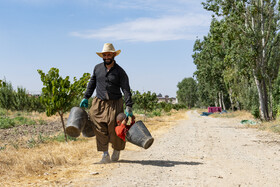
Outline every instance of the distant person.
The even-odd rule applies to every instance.
[[[97,146],[97,151],[102,151],[103,153],[101,161],[98,163],[108,163],[111,161],[119,161],[120,151],[125,148],[125,143],[122,139],[117,136],[115,132],[116,120],[117,114],[123,112],[123,102],[121,90],[122,90],[126,107],[125,111],[126,115],[132,117],[133,115],[132,108],[133,104],[131,96],[132,96],[130,89],[128,77],[126,73],[116,62],[114,58],[120,54],[121,50],[115,51],[113,44],[109,43],[105,43],[102,52],[97,52],[97,55],[103,59],[103,62],[96,65],[93,71],[92,77],[89,82],[83,99],[80,104],[81,107],[88,107],[88,100],[92,95],[96,88],[96,97],[94,97],[89,113],[90,118],[96,126],[95,131]],[[112,143],[113,151],[111,159],[108,150],[108,146],[109,142]]]
[[[127,123],[126,115],[124,113],[120,113],[120,115],[119,113],[116,120],[117,122],[117,126],[115,128],[116,135],[122,139],[124,141],[126,141],[126,137],[125,139],[127,133],[130,128],[135,122],[135,117],[133,116],[130,124],[128,126]]]

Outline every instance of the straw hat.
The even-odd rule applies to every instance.
[[[115,49],[112,43],[105,43],[103,47],[103,48],[102,52],[96,52],[96,54],[102,58],[103,58],[103,53],[108,52],[112,52],[116,53],[116,56],[120,54],[121,50],[119,50],[115,51]]]

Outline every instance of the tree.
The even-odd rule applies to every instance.
[[[18,111],[28,110],[28,109],[30,106],[31,102],[27,92],[25,88],[19,87],[17,88],[17,92],[14,92],[13,104],[13,108]]]
[[[192,78],[191,77],[189,78],[185,78],[180,82],[177,85],[178,89],[177,94],[178,102],[182,104],[185,104],[189,107],[187,108],[191,108],[195,106],[197,99],[197,85],[196,81]]]
[[[210,26],[210,30],[208,34],[202,41],[196,40],[194,47],[194,56],[193,54],[194,63],[197,67],[197,70],[194,74],[198,82],[198,94],[200,103],[204,105],[209,106],[213,105],[217,106],[219,105],[225,109],[225,103],[226,97],[228,93],[224,80],[223,75],[225,67],[224,60],[226,54],[225,51],[225,43],[223,40],[223,33],[225,32],[224,21],[219,21],[213,18]]]
[[[0,107],[6,109],[6,110],[10,110],[13,109],[13,103],[14,95],[14,91],[11,83],[3,82],[3,86],[0,89]]]
[[[46,112],[47,116],[51,116],[58,113],[61,119],[62,124],[64,132],[65,140],[67,142],[67,137],[65,131],[64,119],[63,118],[64,113],[70,110],[72,106],[72,102],[78,97],[81,97],[86,88],[90,75],[89,73],[84,73],[82,77],[78,81],[75,76],[72,85],[69,80],[69,75],[64,80],[59,74],[59,69],[55,68],[51,68],[47,75],[41,70],[37,70],[41,77],[41,81],[42,81],[44,86],[42,89],[42,93],[41,100],[43,104],[44,104],[46,108]]]
[[[145,116],[146,114],[146,112],[151,111],[156,107],[158,101],[156,93],[152,93],[149,91],[142,94],[138,91],[134,92],[133,93],[133,100],[135,104],[135,107],[137,107],[144,110]]]
[[[231,52],[227,53],[237,60],[232,64],[240,69],[240,67],[247,67],[250,72],[250,79],[254,80],[258,93],[261,119],[268,120],[272,118],[273,114],[273,105],[276,105],[273,101],[273,89],[272,87],[278,75],[280,63],[279,44],[280,40],[280,36],[278,23],[280,19],[279,10],[276,8],[277,0],[223,0],[208,0],[203,4],[205,9],[212,11],[218,16],[225,18],[228,22],[227,26],[234,37],[232,43],[235,48],[231,48]]]

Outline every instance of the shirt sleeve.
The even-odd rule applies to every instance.
[[[96,68],[95,66],[93,73],[93,75],[92,75],[88,84],[87,89],[84,95],[84,98],[89,99],[92,95],[96,87],[96,72],[95,74],[96,70]]]
[[[131,90],[130,92],[129,80],[127,75],[125,71],[122,68],[120,80],[121,85],[121,89],[124,94],[125,105],[128,106],[132,107],[133,104]]]

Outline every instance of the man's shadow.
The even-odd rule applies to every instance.
[[[178,161],[162,160],[120,160],[117,162],[122,163],[132,163],[144,165],[149,165],[163,167],[172,167],[176,165],[200,165],[204,163],[198,162],[184,162]]]

